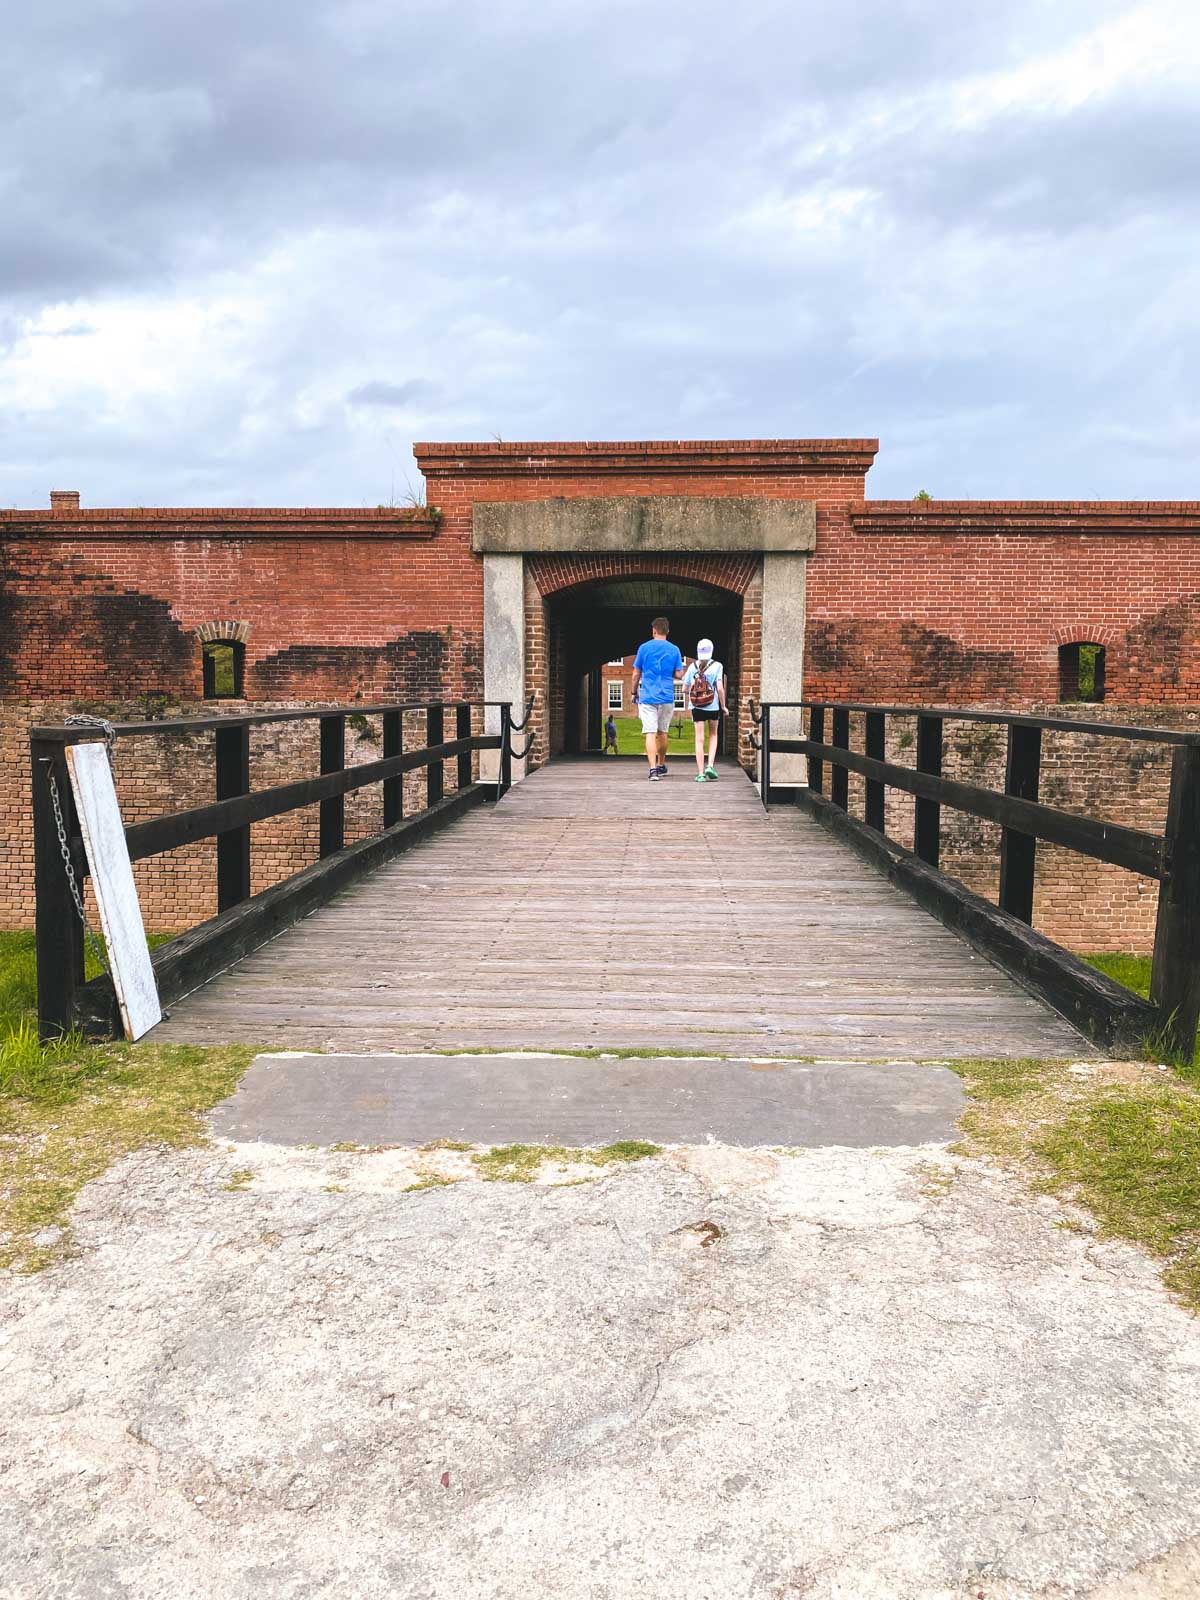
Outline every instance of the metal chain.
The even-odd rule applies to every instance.
[[[52,767],[47,775],[59,847],[70,892],[82,926],[87,944],[101,971],[109,970],[103,943],[89,925],[82,895],[74,869],[58,786]],[[106,750],[110,760],[116,731],[110,721],[86,714],[68,715],[64,720],[67,726],[100,728],[104,734]]]

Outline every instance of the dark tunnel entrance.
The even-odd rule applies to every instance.
[[[722,754],[737,758],[742,636],[742,599],[739,594],[705,582],[649,575],[593,580],[554,595],[546,601],[551,754],[601,752],[604,744],[603,725],[607,713],[606,666],[631,655],[651,636],[651,621],[660,614],[670,619],[670,637],[688,660],[693,659],[699,638],[712,638],[716,657],[723,663],[727,680],[727,702],[731,713],[722,735]],[[625,703],[621,715],[636,715],[636,710]],[[685,708],[679,714],[690,723],[690,715]]]

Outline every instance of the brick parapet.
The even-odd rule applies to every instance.
[[[755,476],[829,474],[863,478],[878,451],[878,439],[735,440],[731,441],[552,441],[509,443],[417,443],[412,447],[420,470],[429,481],[487,478],[542,479],[565,477],[607,478],[618,475]]]

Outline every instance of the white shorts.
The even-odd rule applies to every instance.
[[[657,734],[665,734],[669,731],[675,708],[673,702],[657,705],[646,705],[639,702],[639,714],[643,731],[646,735]]]

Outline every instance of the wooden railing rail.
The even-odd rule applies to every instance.
[[[999,915],[1032,927],[1038,840],[1158,881],[1159,897],[1149,1005],[1140,1019],[1144,1033],[1157,1032],[1179,1056],[1192,1057],[1200,1016],[1200,734],[1141,726],[953,708],[804,700],[761,707],[761,767],[763,804],[797,796],[826,821],[830,813],[848,816],[849,773],[865,778],[864,818],[851,820],[854,837],[939,913],[1008,965],[1018,956],[1019,976],[1105,1043],[1136,1043],[1105,1023],[1105,1007],[1125,1025],[1138,1014],[1125,1003],[1128,992],[1084,968],[1076,957],[1032,931],[1023,942],[986,914],[996,911],[939,870],[943,806],[1000,825]],[[1044,732],[1049,731],[1155,743],[1172,749],[1171,785],[1164,831],[1158,834],[1061,809],[1038,800]],[[1003,792],[943,776],[944,724],[952,720],[1002,725],[1008,734]],[[886,792],[891,787],[914,797],[913,851],[909,852],[886,837]],[[915,765],[907,766],[885,758],[887,721],[894,717],[916,719]],[[784,753],[808,759],[808,787],[784,791],[771,786],[771,760]],[[807,710],[808,738],[770,738],[772,710]],[[863,717],[863,751],[850,749],[851,714]]]
[[[127,825],[124,831],[131,859],[136,862],[212,837],[216,842],[217,916],[161,946],[152,955],[162,1001],[167,1005],[323,901],[346,881],[483,800],[499,798],[511,784],[513,711],[509,703],[455,700],[392,702],[110,724],[37,726],[31,729],[39,1028],[43,1040],[80,1026],[90,1032],[111,1032],[116,1018],[110,978],[84,982],[83,933],[71,896],[52,796],[57,791],[67,851],[79,885],[87,877],[87,862],[72,800],[65,750],[72,744],[98,739],[166,738],[212,732],[214,801]],[[251,824],[316,804],[318,808],[318,861],[256,895],[251,893]],[[256,727],[307,720],[319,722],[319,775],[252,790],[249,733]],[[345,795],[375,783],[382,788],[382,828],[348,847],[345,842]],[[382,759],[346,766],[346,719],[366,716],[382,719]],[[402,777],[423,767],[427,774],[424,807],[406,817]],[[498,780],[487,785],[473,781],[473,756],[483,750],[499,751]],[[404,750],[404,712],[425,714],[424,744]],[[472,733],[472,710],[500,707],[500,733]],[[456,789],[445,796],[445,765],[456,762]]]

